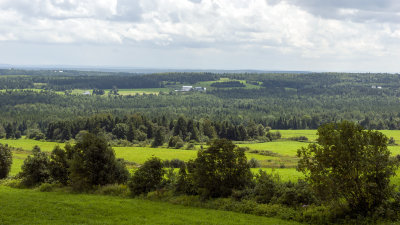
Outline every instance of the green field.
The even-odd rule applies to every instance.
[[[302,142],[287,140],[289,138],[299,136],[307,136],[310,142],[316,141],[316,130],[280,130],[283,139],[277,141],[261,143],[238,143],[238,146],[244,147],[248,147],[252,150],[267,150],[278,154],[274,156],[268,156],[247,152],[245,153],[249,161],[252,158],[257,159],[263,168],[273,169],[276,173],[280,174],[283,180],[296,180],[301,174],[294,170],[297,164],[296,152],[299,148],[307,146],[309,142]],[[158,157],[163,160],[179,159],[185,161],[196,158],[197,154],[197,150],[188,150],[161,148],[139,147],[113,147],[118,158],[122,158],[127,161],[142,164],[148,159],[153,156]],[[27,151],[13,151],[14,159],[10,175],[14,175],[19,172],[24,159],[29,155],[29,151],[37,144],[44,152],[51,152],[55,146],[64,147],[65,143],[43,141],[39,141],[22,138],[17,140],[4,139],[0,139],[0,143],[9,145],[14,147],[21,148]],[[389,137],[393,137],[400,144],[400,131],[396,130],[383,130],[382,132]],[[400,155],[400,146],[388,146],[393,155]],[[400,179],[396,177],[394,182],[400,184]],[[285,178],[290,176],[290,179]]]
[[[256,224],[277,225],[282,224],[295,225],[300,223],[271,218],[250,215],[232,212],[188,207],[162,202],[158,202],[136,199],[127,199],[116,197],[82,194],[71,194],[59,192],[41,192],[29,189],[14,189],[0,185],[0,202],[5,204],[0,204],[0,224],[80,224],[168,224],[225,224],[229,225],[250,224]]]
[[[247,86],[242,88],[247,89],[256,89],[261,88],[261,86],[255,85],[248,83],[247,84],[245,80],[240,80],[225,78],[220,78],[219,80],[215,81],[205,81],[199,82],[193,85],[194,86],[206,87],[209,90],[218,89],[214,87],[211,87],[211,84],[218,82],[238,81],[246,85]]]

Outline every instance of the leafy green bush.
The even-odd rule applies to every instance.
[[[174,136],[170,138],[168,143],[168,147],[170,148],[174,148],[178,149],[183,147],[184,145],[184,143],[180,136]]]
[[[170,160],[164,160],[163,162],[163,166],[169,168],[180,168],[185,165],[185,162],[179,159],[172,159]]]
[[[305,136],[298,136],[294,137],[288,138],[290,140],[303,142],[308,141],[308,138]]]
[[[68,160],[71,160],[67,158],[67,152],[59,147],[60,146],[56,146],[53,150],[50,156],[49,169],[51,178],[54,180],[59,182],[65,185],[68,183],[69,179],[69,167]]]
[[[277,193],[278,191],[278,185],[279,177],[272,174],[270,174],[260,169],[258,174],[257,174],[255,179],[254,196],[256,202],[261,203],[269,203]]]
[[[22,170],[19,175],[22,179],[22,183],[27,186],[33,186],[47,181],[50,177],[49,164],[49,160],[46,154],[47,153],[42,152],[38,146],[35,146],[32,151],[33,155],[34,156],[29,156],[24,160],[24,164],[22,165],[21,170]]]
[[[199,193],[204,197],[225,197],[231,195],[233,189],[244,189],[247,185],[251,183],[252,175],[243,149],[239,148],[230,141],[226,139],[218,139],[213,141],[212,140],[210,147],[205,150],[200,150],[197,157],[193,163],[193,171],[191,175],[197,188]]]
[[[129,173],[128,172],[123,161],[115,159],[115,154],[112,148],[107,144],[106,140],[102,137],[95,136],[94,134],[87,133],[75,144],[69,152],[71,152],[71,158],[69,167],[71,184],[75,190],[86,190],[98,185],[103,185],[117,183],[123,183],[127,181]]]
[[[165,172],[161,161],[159,158],[153,157],[145,162],[139,169],[137,169],[129,181],[128,185],[132,195],[135,196],[155,190],[161,183]]]
[[[251,158],[248,163],[250,168],[259,168],[260,166],[260,164],[258,160],[254,158]]]
[[[8,175],[11,168],[12,162],[12,155],[11,148],[6,144],[7,145],[0,144],[0,179],[6,178]]]

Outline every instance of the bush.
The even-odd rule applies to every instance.
[[[27,138],[36,140],[40,140],[45,139],[45,134],[44,134],[38,129],[28,129],[27,132]]]
[[[12,155],[11,148],[6,144],[7,145],[0,144],[0,179],[6,178],[8,175],[10,171],[12,163]]]
[[[186,166],[184,165],[181,166],[177,177],[177,181],[175,187],[175,193],[182,194],[194,195],[197,194],[196,188],[194,184],[193,178],[192,176],[188,176],[188,174],[186,170]],[[192,163],[190,160],[188,164],[191,165]]]
[[[230,195],[233,189],[244,189],[247,185],[251,183],[252,176],[253,176],[248,165],[244,150],[234,145],[230,140],[223,139],[213,141],[208,149],[199,151],[198,155],[193,164],[193,171],[191,175],[198,190],[202,195],[204,197],[225,197]]]
[[[184,146],[184,142],[183,141],[180,137],[181,136],[174,136],[170,138],[168,143],[168,147],[170,148],[174,148],[178,149],[183,147]]]
[[[68,160],[66,151],[62,149],[58,146],[56,146],[53,150],[50,156],[49,169],[50,175],[52,179],[61,183],[65,185],[68,183],[69,179],[69,173],[68,168],[69,170]]]
[[[128,184],[129,188],[131,192],[132,196],[135,196],[155,190],[161,183],[165,172],[164,172],[161,160],[155,157],[153,157],[145,162],[139,169],[135,171],[134,175],[131,178]]]
[[[272,174],[268,174],[267,172],[263,171],[260,169],[258,174],[256,175],[254,191],[254,195],[256,202],[261,203],[267,203],[271,202],[272,198],[276,195],[278,190],[278,186],[279,176],[275,176]]]
[[[308,141],[308,138],[305,136],[296,136],[298,137],[292,137],[288,139],[290,140],[303,142]]]
[[[250,168],[259,168],[260,166],[260,164],[258,160],[254,158],[253,158],[251,159],[250,159],[248,163]]]
[[[42,153],[40,149],[37,145],[32,149],[33,156],[28,156],[24,161],[24,163],[21,168],[22,170],[19,175],[22,179],[22,183],[27,186],[33,186],[47,181],[50,177],[49,164],[49,160],[47,156],[43,151]]]
[[[97,185],[103,185],[117,183],[123,183],[127,181],[128,177],[128,172],[123,161],[116,159],[114,151],[107,143],[103,137],[98,137],[92,134],[88,133],[83,135],[81,139],[69,150],[71,157],[69,168],[70,174],[70,180],[72,185],[75,190],[82,190],[89,189]]]
[[[300,180],[296,183],[289,182],[282,185],[280,187],[277,194],[278,196],[276,201],[277,203],[289,206],[294,207],[305,205],[309,205],[317,203],[317,199],[310,185],[304,181]]]
[[[266,135],[267,138],[270,138],[268,139],[272,141],[275,140],[280,139],[281,137],[281,133],[278,131],[274,132],[270,131],[268,131]]]
[[[180,167],[185,166],[185,162],[179,159],[174,159],[170,160],[164,160],[163,163],[163,167],[170,168],[182,168]]]

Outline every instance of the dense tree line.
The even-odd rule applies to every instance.
[[[0,86],[8,89],[0,92],[0,136],[14,138],[25,135],[38,129],[45,135],[50,123],[88,117],[95,114],[110,114],[121,118],[137,113],[145,116],[151,120],[158,120],[161,114],[169,121],[176,120],[182,115],[188,119],[196,121],[208,120],[220,122],[227,121],[230,125],[226,125],[232,132],[228,136],[218,130],[218,126],[214,126],[218,137],[239,140],[246,139],[241,124],[245,127],[252,123],[275,129],[314,129],[323,124],[334,121],[348,120],[357,122],[369,129],[400,129],[399,76],[395,74],[343,74],[339,73],[281,74],[223,74],[201,73],[173,73],[140,75],[116,73],[73,71],[56,72],[52,71],[33,71],[31,76],[29,71],[14,71],[15,75],[0,76]],[[116,90],[126,84],[131,88],[135,86],[134,81],[151,81],[158,87],[172,87],[204,81],[212,81],[220,78],[238,79],[260,84],[259,88],[251,89],[237,87],[207,89],[207,93],[187,93],[165,92],[158,95],[149,94],[125,96],[111,95],[101,95],[105,90],[94,86],[110,87]],[[49,90],[52,85],[58,90],[81,87],[85,86],[96,91],[94,96],[62,94]],[[17,90],[12,88],[28,88],[41,85],[44,90]],[[144,83],[137,82],[138,86],[143,87]]]

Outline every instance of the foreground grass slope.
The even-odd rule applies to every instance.
[[[295,225],[299,223],[271,218],[243,214],[231,212],[188,207],[167,203],[136,199],[125,199],[116,197],[81,194],[72,194],[57,192],[43,192],[27,189],[15,189],[3,186],[0,186],[0,224],[142,224],[230,224],[234,225],[239,224],[267,224],[275,225],[282,224]]]

